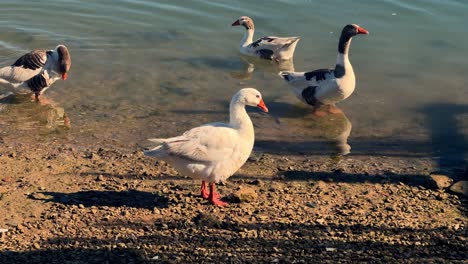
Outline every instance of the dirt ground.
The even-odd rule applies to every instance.
[[[355,156],[333,157],[304,155],[280,156],[255,151],[245,166],[218,189],[230,206],[223,208],[213,207],[199,197],[199,183],[180,175],[168,165],[143,156],[141,150],[130,151],[116,147],[100,148],[78,147],[72,143],[58,144],[44,143],[11,145],[4,143],[0,150],[0,263],[305,263],[384,262],[445,263],[467,263],[468,257],[466,198],[446,190],[439,190],[429,176],[434,170],[431,159],[413,158]],[[447,173],[457,181],[467,176],[466,168],[455,168]]]

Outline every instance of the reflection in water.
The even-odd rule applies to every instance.
[[[318,116],[311,113],[306,114],[302,117],[293,116],[282,118],[280,122],[288,124],[286,127],[298,129],[298,131],[292,131],[290,132],[301,136],[303,141],[317,140],[320,139],[325,140],[331,148],[333,153],[340,155],[346,155],[350,153],[351,147],[348,143],[348,139],[351,133],[352,128],[352,124],[343,111],[342,110],[337,113],[332,114],[328,114],[324,116]]]
[[[289,72],[294,72],[295,70],[294,63],[292,59],[290,60],[281,61],[281,62],[277,64],[278,68],[278,72],[284,71]]]
[[[71,127],[69,118],[62,107],[55,106],[53,103],[45,105],[38,104],[37,102],[33,101],[30,94],[8,94],[0,96],[0,130],[12,129],[12,132],[21,131],[38,130],[42,132],[56,132],[59,130],[68,129]]]
[[[341,114],[334,114],[336,115],[340,115],[343,117],[344,123],[342,127],[341,133],[333,139],[334,145],[335,143],[336,150],[338,154],[345,155],[349,154],[351,150],[351,146],[348,143],[348,138],[350,135],[352,128],[352,124],[350,121],[342,111]]]
[[[243,68],[239,71],[232,71],[230,74],[233,78],[241,80],[248,80],[252,78],[254,70],[258,68],[266,72],[270,72],[276,74],[282,71],[295,71],[293,60],[284,60],[279,62],[275,61],[270,61],[253,57],[246,56],[244,55],[240,55],[240,58],[243,63]]]

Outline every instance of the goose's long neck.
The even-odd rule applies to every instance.
[[[249,45],[249,44],[253,42],[254,30],[253,24],[252,24],[248,26],[244,26],[246,27],[246,32],[245,30],[244,35],[241,41],[241,47],[245,47]]]
[[[352,71],[352,66],[350,63],[348,55],[349,50],[351,43],[352,37],[341,34],[338,46],[338,52],[335,70],[335,75],[338,79],[339,78],[343,77],[346,73],[346,69]]]
[[[230,109],[230,125],[234,128],[238,130],[242,133],[249,133],[253,134],[253,125],[251,120],[247,113],[245,108],[245,104],[241,103],[236,96],[231,100]]]

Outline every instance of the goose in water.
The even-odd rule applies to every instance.
[[[27,90],[34,93],[36,100],[39,100],[39,96],[45,92],[56,80],[61,79],[66,80],[71,64],[71,57],[67,48],[63,45],[59,45],[53,50],[34,50],[22,56],[14,63],[10,66],[0,68],[0,83],[8,83],[12,85],[15,91]]]
[[[246,30],[240,44],[240,52],[243,54],[269,60],[274,60],[279,62],[292,59],[297,44],[300,39],[299,37],[283,37],[267,36],[259,39],[253,42],[254,30],[254,24],[252,19],[246,16],[242,16],[237,20],[232,23],[232,26],[243,26]]]
[[[361,34],[370,34],[367,30],[355,24],[351,24],[345,26],[342,30],[338,45],[338,52],[336,65],[334,69],[323,69],[307,72],[280,72],[280,76],[289,84],[293,87],[295,95],[302,101],[314,107],[314,113],[318,115],[323,115],[326,113],[318,110],[323,105],[328,105],[330,113],[337,113],[341,111],[335,107],[336,103],[344,100],[352,94],[355,88],[355,75],[351,64],[348,55],[352,37]]]
[[[225,206],[228,204],[220,200],[220,196],[215,189],[215,184],[224,181],[235,173],[247,160],[253,148],[254,142],[254,128],[251,120],[245,109],[245,105],[258,107],[265,112],[269,112],[265,104],[259,91],[252,88],[244,88],[234,95],[230,103],[230,119],[229,123],[211,123],[197,127],[187,131],[180,136],[162,139],[149,139],[158,145],[152,149],[144,152],[145,155],[150,156],[166,161],[183,174],[202,181],[201,188],[201,196],[206,199],[211,203],[218,206]],[[209,190],[207,189],[206,182],[208,182]]]

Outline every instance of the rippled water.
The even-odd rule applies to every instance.
[[[349,134],[348,142],[354,154],[415,155],[466,159],[468,148],[468,90],[464,84],[467,71],[468,38],[465,15],[468,10],[468,2],[453,0],[440,1],[432,0],[333,1],[291,0],[262,1],[200,0],[185,1],[115,0],[93,1],[76,0],[29,1],[4,0],[0,4],[0,64],[9,65],[22,53],[37,48],[53,49],[58,42],[69,46],[73,61],[68,80],[56,82],[46,95],[68,113],[73,127],[66,132],[68,140],[96,142],[103,138],[129,145],[139,142],[150,136],[170,136],[204,122],[227,120],[228,99],[241,87],[256,87],[263,93],[273,117],[262,115],[255,110],[250,112],[256,126],[257,146],[269,152],[286,153],[328,153]],[[268,62],[241,57],[237,48],[243,33],[242,28],[229,25],[242,14],[254,18],[257,35],[302,36],[295,53],[294,67],[298,72],[334,66],[339,32],[345,24],[356,23],[369,30],[371,35],[354,37],[350,56],[358,80],[354,95],[338,105],[346,114],[319,119],[310,117],[310,108],[297,102],[290,89],[277,75],[277,67]],[[28,115],[28,111],[0,110],[1,136],[34,137],[19,125],[8,125],[26,118],[16,115]],[[29,104],[11,104],[10,108],[27,108]],[[323,140],[332,142],[332,147],[322,144]],[[249,63],[253,72],[248,74]]]

